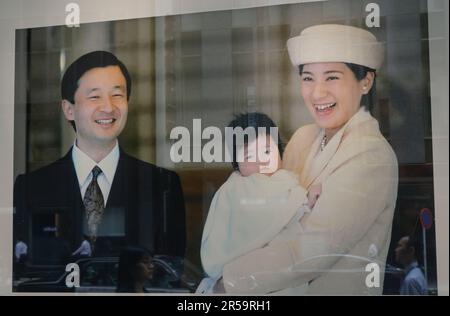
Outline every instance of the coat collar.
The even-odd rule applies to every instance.
[[[320,144],[323,138],[325,132],[322,128],[318,134],[311,147],[303,169],[305,172],[301,173],[300,182],[307,189],[314,182],[325,168],[333,157],[347,134],[356,126],[368,120],[373,120],[373,118],[367,110],[362,106],[359,111],[336,133],[325,147],[323,151],[320,151]]]

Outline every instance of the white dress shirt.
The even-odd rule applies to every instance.
[[[93,160],[86,154],[82,150],[78,148],[75,141],[72,152],[72,156],[79,185],[82,199],[83,199],[86,191],[92,179],[92,170],[96,165],[102,170],[97,179],[98,184],[102,192],[102,194],[104,199],[105,207],[111,188],[118,164],[120,153],[118,143],[116,140],[116,145],[106,157],[98,163]]]

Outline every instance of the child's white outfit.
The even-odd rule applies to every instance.
[[[213,286],[222,275],[222,271],[225,264],[250,251],[262,247],[272,240],[287,224],[294,216],[299,219],[305,212],[309,212],[307,194],[306,190],[299,185],[297,176],[293,173],[284,169],[280,169],[271,176],[257,173],[247,177],[241,176],[239,172],[233,172],[227,180],[219,189],[212,200],[203,232],[201,247],[201,257],[203,268],[210,278],[205,278],[198,287],[197,293],[211,293]]]

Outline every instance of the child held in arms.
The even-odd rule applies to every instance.
[[[201,282],[196,293],[211,293],[214,285],[221,276],[224,265],[236,258],[252,250],[262,247],[275,238],[278,233],[292,220],[299,221],[304,214],[312,210],[321,192],[321,184],[310,187],[308,192],[299,185],[297,176],[289,171],[281,169],[281,160],[283,152],[283,147],[276,124],[265,114],[253,112],[237,116],[228,126],[235,130],[241,128],[245,132],[249,131],[241,144],[237,143],[235,135],[232,144],[227,144],[232,152],[234,171],[216,193],[211,203],[203,233],[201,247],[201,258],[203,267],[208,276]]]

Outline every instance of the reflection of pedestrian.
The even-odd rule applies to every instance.
[[[19,277],[23,275],[25,268],[27,258],[28,254],[28,247],[26,243],[21,239],[23,238],[18,238],[16,243],[15,246],[15,262],[17,270],[16,269],[18,278]]]
[[[396,249],[395,250],[395,260],[404,267],[404,278],[400,288],[400,295],[427,295],[427,282],[423,273],[419,266],[417,259],[418,250],[420,249],[418,239],[411,236],[404,236],[399,241]]]
[[[83,235],[84,240],[83,241],[80,246],[76,251],[72,253],[72,256],[75,257],[84,258],[91,257],[92,253],[92,250],[91,245],[89,241],[89,237],[87,235]]]
[[[146,291],[144,287],[145,283],[151,279],[153,275],[153,271],[152,254],[146,249],[142,247],[125,247],[121,253],[119,261],[119,267],[117,292],[128,293],[145,293]]]

